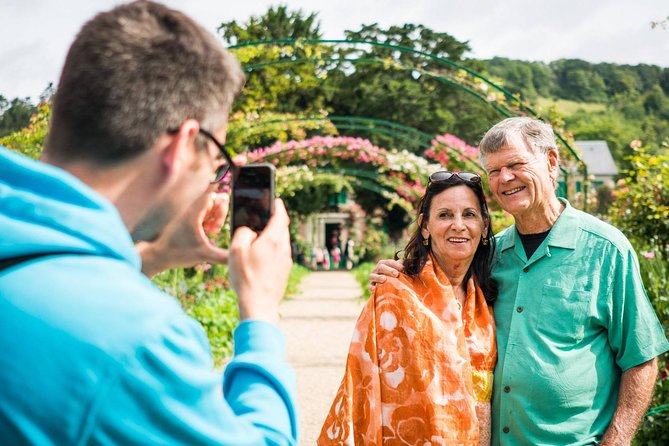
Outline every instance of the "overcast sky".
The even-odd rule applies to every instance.
[[[324,38],[342,38],[344,29],[358,29],[360,25],[377,22],[382,26],[409,23],[419,23],[440,32],[447,32],[462,41],[469,41],[472,51],[467,57],[486,58],[497,56],[546,62],[562,58],[581,58],[589,61],[634,64],[644,63],[669,67],[669,29],[651,28],[650,22],[665,19],[669,16],[669,0],[377,0],[287,0],[282,1],[260,0],[165,0],[166,4],[182,10],[214,32],[220,22],[235,20],[243,23],[252,15],[262,14],[271,5],[285,4],[294,9],[318,13]],[[50,81],[56,82],[68,47],[82,24],[95,14],[123,2],[115,0],[0,0],[0,93],[8,98],[29,96],[35,99]]]

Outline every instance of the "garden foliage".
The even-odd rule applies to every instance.
[[[628,236],[639,254],[640,270],[648,296],[656,311],[658,316],[666,331],[669,326],[669,151],[666,147],[653,151],[648,147],[642,147],[640,142],[634,141],[632,145],[633,152],[628,161],[630,166],[625,178],[621,179],[613,192],[614,200],[609,211],[610,220]],[[660,374],[651,406],[655,408],[647,416],[635,441],[637,445],[659,446],[669,444],[669,407],[665,407],[669,402],[669,354],[664,354],[659,357]]]

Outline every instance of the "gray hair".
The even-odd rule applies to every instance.
[[[182,13],[157,3],[142,0],[120,6],[97,15],[83,26],[69,50],[53,102],[51,125],[45,149],[51,159],[63,161],[85,160],[102,165],[111,164],[133,158],[149,149],[160,135],[178,128],[187,119],[197,119],[205,129],[216,131],[225,124],[234,99],[244,84],[244,75],[237,60],[225,50],[216,37]]]
[[[516,136],[520,136],[533,153],[540,153],[546,155],[552,150],[557,150],[557,145],[552,127],[547,123],[527,117],[510,117],[498,123],[488,130],[479,144],[479,148],[482,160],[488,153],[494,153],[510,144],[511,137]]]

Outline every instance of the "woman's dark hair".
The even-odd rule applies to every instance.
[[[454,174],[447,180],[430,183],[425,194],[417,204],[418,215],[423,214],[422,225],[427,224],[433,199],[438,194],[451,187],[463,185],[470,188],[475,194],[478,199],[484,223],[487,223],[488,231],[483,236],[489,240],[487,244],[480,243],[475,253],[474,258],[464,279],[465,284],[473,274],[482,290],[487,302],[491,304],[496,300],[498,293],[498,287],[496,282],[491,276],[491,263],[495,248],[495,240],[493,235],[490,215],[487,206],[481,183],[464,180]],[[423,244],[424,239],[421,232],[421,226],[417,226],[405,248],[403,257],[404,265],[404,272],[408,275],[414,277],[418,275],[427,261],[431,247]]]

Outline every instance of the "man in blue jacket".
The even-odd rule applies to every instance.
[[[223,175],[230,166],[221,159],[229,110],[244,81],[239,65],[210,34],[184,15],[153,2],[139,1],[100,14],[83,26],[69,51],[54,99],[50,130],[41,164],[0,147],[0,445],[166,444],[290,445],[298,443],[293,374],[284,359],[284,340],[276,325],[279,305],[291,266],[287,216],[281,201],[275,202],[275,213],[261,235],[242,227],[234,235],[230,249],[230,275],[238,296],[241,323],[235,332],[235,352],[222,380],[215,371],[204,332],[197,323],[185,315],[175,300],[161,292],[141,272],[141,262],[132,240],[155,241],[195,204],[204,204],[215,188],[210,183],[215,175]],[[209,252],[224,255],[211,246]]]

